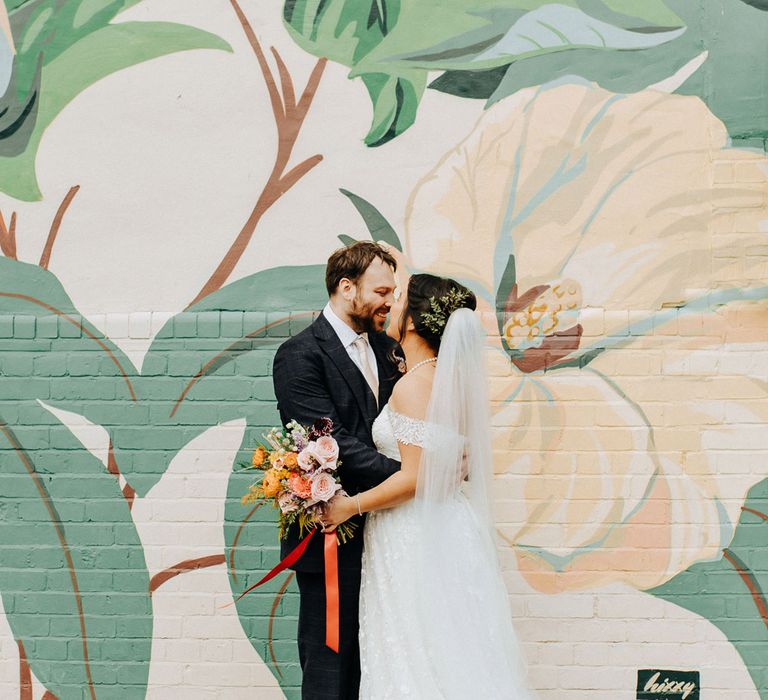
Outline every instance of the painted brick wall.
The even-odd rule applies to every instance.
[[[286,574],[232,606],[233,599],[277,562],[274,516],[241,500],[256,475],[246,468],[255,442],[277,420],[271,383],[271,360],[281,341],[305,328],[324,303],[323,265],[331,250],[352,238],[384,239],[403,250],[401,271],[425,270],[462,279],[478,293],[488,337],[499,550],[532,687],[543,700],[634,700],[639,670],[659,671],[657,687],[673,672],[700,672],[700,698],[768,699],[768,157],[767,12],[763,3],[738,0],[568,3],[368,3],[331,0],[324,11],[306,2],[138,0],[52,4],[7,0],[0,16],[0,283],[0,697],[24,700],[299,698],[295,582]]]

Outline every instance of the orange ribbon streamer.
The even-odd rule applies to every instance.
[[[326,645],[335,652],[339,651],[340,628],[339,621],[339,601],[338,550],[337,537],[335,532],[325,534],[324,541],[325,582],[326,590]],[[246,595],[270,580],[297,562],[305,552],[312,538],[318,530],[316,529],[311,532],[276,566],[259,581],[248,588],[231,603],[225,604],[222,608],[228,607],[239,601]]]
[[[325,584],[326,592],[326,646],[338,654],[339,648],[339,585],[338,562],[338,549],[336,532],[325,533],[324,540]]]

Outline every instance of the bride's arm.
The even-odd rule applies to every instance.
[[[373,488],[362,492],[355,496],[344,496],[333,499],[326,509],[323,520],[327,532],[357,514],[394,507],[412,499],[415,495],[422,450],[420,446],[398,443],[401,456],[401,469]],[[424,378],[413,377],[414,381],[400,380],[396,386],[389,404],[395,412],[417,419],[424,419],[432,383]]]
[[[422,448],[416,446],[399,444],[402,457],[401,469],[376,487],[360,493],[355,496],[343,496],[335,498],[330,502],[323,516],[323,521],[326,531],[331,530],[355,515],[362,513],[393,507],[412,499],[415,495]]]

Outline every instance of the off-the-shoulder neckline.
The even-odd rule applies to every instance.
[[[388,410],[390,414],[391,414],[407,421],[410,421],[418,423],[427,423],[424,419],[415,418],[401,413],[393,409],[388,402],[384,408]]]

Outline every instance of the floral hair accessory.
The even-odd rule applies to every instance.
[[[439,336],[443,331],[451,314],[458,309],[463,307],[464,301],[470,296],[470,292],[456,289],[452,289],[439,298],[429,297],[431,312],[422,314],[421,319],[422,324],[430,331]]]

